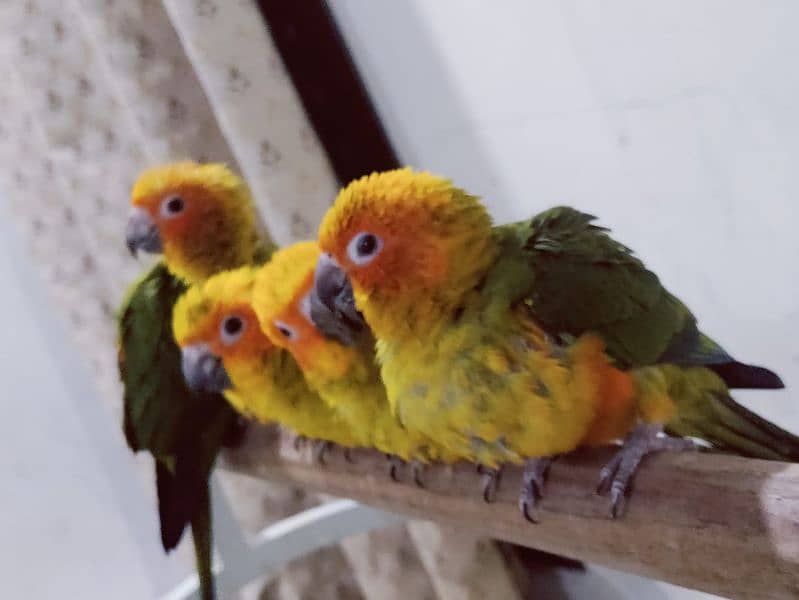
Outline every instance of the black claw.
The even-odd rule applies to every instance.
[[[539,521],[535,515],[535,512],[530,509],[534,507],[535,503],[527,500],[522,500],[520,503],[520,509],[525,519],[529,522],[536,525]]]
[[[526,520],[532,523],[538,523],[538,519],[534,511],[538,503],[543,497],[544,487],[546,478],[553,459],[544,457],[545,458],[533,459],[527,463],[523,474],[522,487],[519,500],[519,508]]]
[[[389,476],[394,482],[399,483],[400,481],[399,475],[399,471],[405,462],[401,459],[395,456],[386,453],[386,457],[389,462]]]
[[[348,448],[344,448],[344,452],[343,452],[345,460],[349,463],[352,464],[355,462],[352,456],[351,450],[353,450],[351,448],[347,447]]]

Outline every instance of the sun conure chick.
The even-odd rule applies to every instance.
[[[204,283],[192,286],[175,305],[173,320],[174,335],[182,351],[184,376],[192,388],[212,392],[221,392],[236,410],[261,422],[276,422],[306,437],[336,443],[346,447],[358,446],[358,439],[334,408],[328,407],[308,385],[297,363],[289,352],[273,344],[261,329],[251,303],[256,270],[250,266],[216,275]],[[319,451],[326,446],[318,444]]]
[[[313,287],[314,269],[320,253],[315,240],[295,244],[276,252],[268,263],[259,270],[253,294],[253,305],[263,330],[272,341],[292,354],[300,366],[310,387],[348,423],[360,446],[374,448],[405,461],[451,461],[455,458],[419,432],[409,432],[401,426],[390,410],[374,354],[374,339],[367,334],[346,345],[322,333],[313,319],[311,291]],[[399,462],[392,460],[391,473],[395,479]],[[419,465],[415,463],[414,477],[419,484]]]
[[[127,226],[126,243],[132,254],[143,251],[165,255],[130,290],[120,310],[119,352],[121,377],[124,384],[124,431],[131,450],[146,450],[154,456],[162,545],[167,552],[177,545],[188,522],[192,527],[203,597],[213,597],[210,566],[211,552],[208,477],[220,447],[240,435],[241,427],[235,412],[221,395],[189,391],[181,374],[180,352],[172,337],[171,322],[173,304],[190,283],[202,281],[218,271],[264,261],[271,252],[272,242],[258,234],[252,200],[246,184],[224,165],[183,162],[150,169],[142,173],[131,191],[132,212]]]
[[[697,328],[695,318],[627,248],[613,240],[605,229],[592,225],[593,217],[565,207],[554,208],[524,222],[495,227],[480,201],[444,178],[404,169],[369,175],[350,184],[340,194],[320,225],[319,243],[324,253],[316,269],[316,293],[322,302],[335,306],[342,293],[342,269],[352,283],[356,305],[377,338],[377,354],[390,403],[406,427],[420,430],[470,459],[492,466],[506,459],[515,462],[529,458],[519,505],[527,516],[542,487],[546,458],[582,445],[628,434],[625,444],[601,475],[601,487],[611,490],[612,513],[619,514],[632,475],[645,454],[656,449],[692,447],[688,441],[661,436],[663,427],[679,435],[701,437],[722,448],[751,456],[793,459],[799,455],[797,439],[739,406],[729,396],[727,387],[782,388],[781,380],[767,369],[740,364]],[[582,382],[580,348],[600,340],[618,368],[626,370],[634,389],[634,403],[624,394],[624,383],[614,374],[598,386]],[[592,355],[585,370],[607,374],[608,365]]]

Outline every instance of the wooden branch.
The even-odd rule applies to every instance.
[[[488,505],[482,499],[479,476],[473,465],[434,466],[424,472],[425,490],[410,483],[393,483],[388,477],[385,457],[374,451],[352,451],[352,462],[347,461],[340,450],[333,450],[323,466],[312,464],[309,450],[295,451],[292,436],[266,428],[253,427],[244,446],[223,456],[221,467],[259,477],[278,480],[358,501],[415,518],[427,519],[466,528],[476,533],[733,598],[799,598],[799,465],[706,453],[664,453],[648,457],[637,478],[635,491],[621,520],[609,519],[607,499],[593,494],[599,471],[611,454],[611,448],[557,460],[551,470],[538,524],[527,523],[518,513],[517,500],[521,470],[515,467],[505,468],[495,503]]]

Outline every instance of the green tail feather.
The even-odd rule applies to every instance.
[[[799,438],[756,414],[736,402],[727,394],[713,393],[711,404],[717,420],[709,425],[708,440],[721,448],[754,458],[777,460],[799,461]]]
[[[717,448],[747,457],[774,460],[799,461],[799,438],[751,411],[735,401],[729,394],[723,382],[711,372],[691,369],[683,382],[692,378],[694,385],[689,388],[680,384],[680,393],[672,396],[677,403],[677,417],[667,425],[667,431],[672,434],[701,438],[711,443]]]
[[[189,518],[187,510],[175,476],[161,460],[155,460],[156,474],[156,485],[162,547],[168,552],[175,548],[179,542]]]
[[[215,600],[216,594],[212,566],[212,556],[213,548],[211,526],[211,500],[208,486],[206,485],[203,492],[198,500],[197,506],[191,521],[191,526],[197,572],[199,577],[200,595],[203,600]]]

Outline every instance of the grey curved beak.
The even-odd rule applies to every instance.
[[[311,318],[317,328],[327,336],[346,345],[354,345],[362,332],[366,329],[366,324],[355,303],[351,282],[335,260],[329,254],[322,254],[318,260],[314,278],[314,287],[310,296]]]
[[[150,253],[159,253],[163,251],[162,242],[157,227],[147,211],[137,207],[132,209],[126,227],[126,244],[132,256],[136,257],[139,250]]]
[[[194,344],[182,348],[182,371],[189,388],[193,390],[214,393],[219,393],[231,388],[232,383],[219,357],[213,354],[205,344]]]

